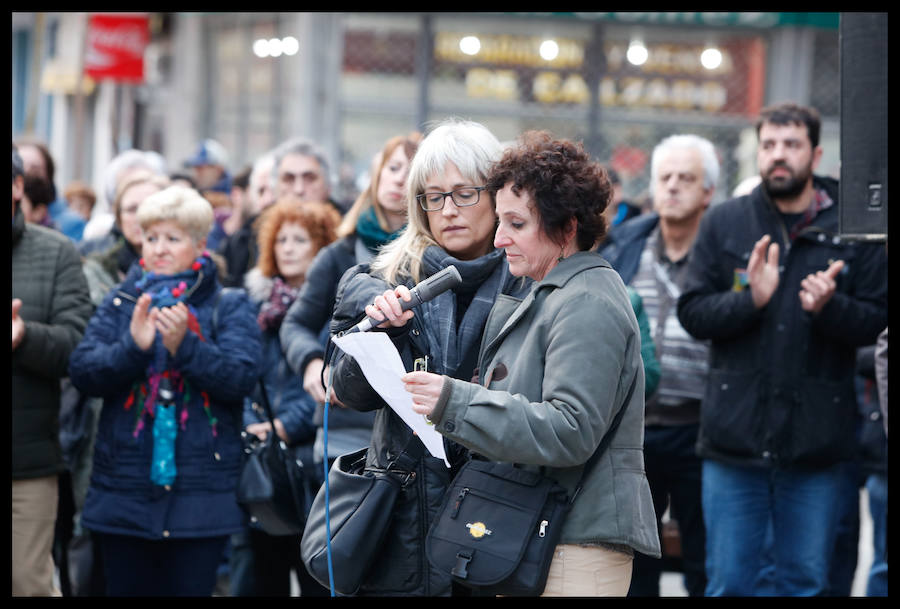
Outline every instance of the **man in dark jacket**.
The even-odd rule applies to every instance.
[[[222,240],[217,250],[225,259],[227,275],[222,284],[228,287],[242,287],[245,273],[255,265],[257,254],[256,236],[253,225],[261,212],[275,201],[272,189],[272,173],[274,158],[270,152],[257,158],[254,163],[250,174],[246,198],[246,208],[239,210],[243,218],[241,226],[233,233]]]
[[[646,396],[644,448],[645,465],[658,522],[667,509],[679,528],[685,587],[690,596],[703,596],[706,584],[705,567],[705,539],[701,497],[702,464],[695,451],[699,427],[700,402],[705,391],[707,378],[708,342],[695,339],[686,332],[677,319],[676,306],[691,256],[691,249],[704,213],[712,201],[719,175],[719,163],[714,145],[704,138],[691,134],[676,134],[663,139],[654,149],[651,159],[651,191],[655,211],[614,226],[601,253],[641,297],[650,322],[652,336],[661,370],[658,390]],[[636,553],[629,596],[658,596],[663,560]]]
[[[284,142],[264,157],[271,171],[269,177],[271,200],[264,203],[258,203],[256,212],[250,216],[241,228],[220,244],[219,251],[225,259],[228,267],[228,277],[223,283],[227,286],[242,286],[244,274],[255,265],[257,256],[254,223],[264,208],[284,197],[293,197],[300,201],[319,201],[331,203],[342,215],[346,212],[345,207],[332,199],[327,158],[323,151],[311,141],[304,138],[294,138]]]
[[[839,236],[836,180],[812,175],[823,153],[818,144],[820,123],[817,111],[791,103],[764,109],[757,123],[759,171],[763,182],[749,194],[720,204],[706,211],[696,240],[685,287],[677,306],[681,324],[696,338],[711,340],[709,381],[702,405],[698,451],[703,460],[703,506],[707,537],[707,595],[754,595],[769,522],[773,526],[774,595],[812,595],[825,593],[842,479],[841,463],[853,457],[856,401],[854,386],[856,347],[872,344],[887,322],[886,256],[883,245],[849,241]]]
[[[93,309],[78,253],[72,241],[57,231],[26,223],[19,205],[23,190],[24,165],[13,147],[12,242],[12,402],[11,406],[12,504],[12,595],[17,596],[43,596],[60,595],[53,582],[54,565],[51,554],[58,503],[58,476],[64,469],[59,436],[60,379],[67,375],[69,355],[81,339]]]

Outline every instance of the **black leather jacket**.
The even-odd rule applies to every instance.
[[[384,551],[359,591],[360,595],[448,596],[451,592],[451,580],[430,568],[424,549],[425,536],[456,469],[449,470],[443,462],[423,450],[411,482],[403,490],[394,511],[392,523],[384,543]],[[368,383],[356,361],[339,351],[335,361],[334,384],[336,393],[346,406],[362,411],[377,410],[366,466],[385,467],[411,442],[420,443],[407,425],[382,399]],[[360,265],[347,272],[346,278],[354,280],[341,282],[332,322],[332,333],[340,333],[362,320],[364,307],[391,285],[358,271],[366,269],[366,265]],[[412,371],[414,359],[430,352],[421,327],[423,318],[416,315],[408,326],[390,332],[406,369]],[[465,458],[465,451],[460,445],[445,440],[445,449],[452,465],[458,466]]]

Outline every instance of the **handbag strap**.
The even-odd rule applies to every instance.
[[[392,459],[386,468],[389,472],[397,466],[400,471],[410,471],[414,470],[424,451],[424,445],[420,439],[414,434],[410,433],[410,438],[399,455]]]
[[[273,426],[273,433],[274,431],[274,415],[269,401],[267,392],[264,381],[261,376],[258,381],[260,392],[261,399],[266,414],[269,420]]]
[[[624,415],[633,394],[639,375],[635,375],[623,405],[615,416],[608,430],[595,451],[585,464],[581,476],[569,503],[571,506],[580,492],[584,481],[610,443]]]

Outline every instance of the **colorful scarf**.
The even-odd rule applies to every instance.
[[[391,233],[384,230],[379,223],[373,207],[370,207],[360,215],[356,227],[356,234],[373,254],[383,245],[393,240],[399,235],[403,228]]]
[[[299,294],[299,288],[295,288],[286,283],[280,276],[275,276],[273,283],[268,301],[262,303],[257,319],[257,323],[262,331],[279,328],[285,316],[288,309]]]
[[[153,343],[153,359],[146,372],[146,380],[135,382],[123,408],[127,411],[136,403],[133,435],[136,439],[145,426],[145,413],[154,420],[154,446],[151,479],[155,484],[163,485],[173,483],[175,476],[174,443],[178,425],[184,431],[188,415],[188,406],[194,398],[191,386],[179,371],[170,369],[168,365],[168,352],[158,336]],[[215,272],[209,254],[205,251],[193,263],[190,270],[170,275],[162,275],[144,270],[142,277],[134,284],[140,293],[152,294],[151,308],[170,307],[187,300],[201,284],[205,276]],[[199,400],[211,426],[212,434],[216,436],[216,419],[211,414],[209,397],[205,391],[200,391]],[[188,326],[202,341],[206,340],[200,329],[195,309],[188,303]],[[175,412],[179,405],[181,409],[177,424]],[[139,262],[144,269],[145,263],[141,258]]]

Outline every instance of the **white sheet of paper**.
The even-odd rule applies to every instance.
[[[418,436],[426,448],[433,456],[444,460],[445,464],[450,467],[444,449],[443,438],[423,416],[414,411],[411,396],[404,388],[401,378],[406,372],[399,354],[396,348],[384,332],[355,332],[331,338],[339,348],[356,359],[369,383],[387,403]]]

